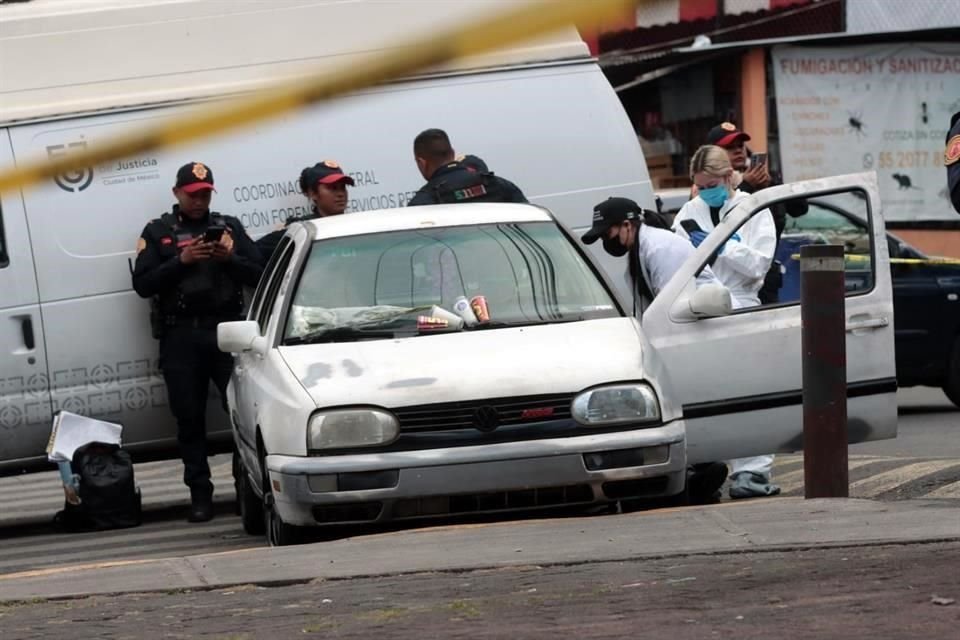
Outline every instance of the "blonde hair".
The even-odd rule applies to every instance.
[[[689,175],[692,182],[696,173],[703,173],[716,178],[726,178],[731,175],[731,182],[734,189],[739,185],[742,180],[741,174],[733,169],[728,154],[723,148],[713,145],[704,145],[698,148],[691,159]]]

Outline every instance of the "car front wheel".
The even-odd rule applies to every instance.
[[[237,498],[242,522],[245,532],[251,535],[263,535],[266,530],[266,524],[262,500],[258,497],[254,491],[245,468],[241,467],[241,474],[237,481]]]
[[[299,544],[304,541],[304,537],[301,528],[284,522],[275,507],[275,500],[271,491],[267,491],[264,495],[263,508],[267,540],[270,546],[278,547]]]
[[[953,404],[960,407],[960,338],[958,338],[953,345],[945,381],[942,389]]]
[[[276,509],[276,502],[271,487],[266,465],[266,452],[261,442],[258,447],[259,453],[259,460],[262,476],[263,499],[261,505],[261,511],[263,518],[263,525],[269,546],[285,546],[298,544],[304,541],[304,533],[302,528],[284,522]]]

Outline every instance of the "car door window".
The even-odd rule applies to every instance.
[[[285,236],[280,241],[271,256],[264,270],[254,295],[250,308],[250,313],[248,317],[255,320],[260,319],[262,304],[271,280],[271,275],[274,271],[274,267],[282,256],[287,246],[290,242],[289,238]]]
[[[812,244],[835,244],[844,246],[845,258],[845,276],[847,295],[856,295],[868,292],[873,288],[875,280],[873,235],[869,226],[870,216],[866,199],[862,192],[854,191],[823,196],[809,200],[806,214],[798,217],[786,216],[785,225],[775,257],[782,267],[783,281],[778,293],[779,303],[798,303],[800,296],[800,247]]]
[[[261,336],[266,334],[271,314],[278,291],[283,280],[293,253],[294,244],[290,242],[278,247],[273,256],[279,256],[270,274],[270,278],[264,293],[258,312],[257,318],[260,328]]]
[[[3,214],[2,203],[0,203],[0,268],[6,268],[9,264],[8,253],[7,255],[3,219]]]

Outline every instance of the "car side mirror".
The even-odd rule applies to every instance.
[[[689,299],[688,304],[690,314],[695,318],[713,317],[722,316],[730,314],[733,308],[731,295],[729,289],[721,285],[710,284],[699,287]]]
[[[672,309],[671,316],[677,321],[695,321],[703,318],[724,316],[730,314],[733,309],[732,299],[729,289],[719,284],[711,284],[698,287],[689,298],[679,298]]]
[[[217,338],[218,348],[224,353],[235,353],[254,352],[262,356],[266,351],[266,341],[260,334],[259,322],[253,321],[235,321],[222,323],[217,326]]]

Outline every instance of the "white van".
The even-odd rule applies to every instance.
[[[531,201],[549,208],[568,227],[588,226],[593,205],[610,195],[628,196],[652,209],[653,194],[640,148],[618,99],[578,35],[571,30],[517,49],[476,59],[255,126],[235,134],[89,168],[30,189],[0,194],[0,474],[44,467],[52,413],[61,409],[123,423],[125,447],[140,455],[167,455],[175,451],[175,428],[157,365],[157,342],[150,337],[147,302],[133,293],[128,265],[145,222],[170,209],[175,169],[189,160],[208,163],[216,176],[215,210],[239,217],[254,238],[272,229],[291,215],[306,213],[307,202],[295,185],[302,167],[335,158],[357,182],[350,192],[351,212],[402,206],[423,183],[412,158],[412,139],[429,126],[446,129],[458,151],[480,155],[496,173],[517,182]],[[166,119],[176,120],[196,103],[247,91],[315,66],[348,66],[400,37],[435,31],[510,2],[334,2],[291,0],[234,3],[217,0],[92,0],[84,3],[38,0],[0,8],[0,168],[66,153]],[[209,403],[210,436],[230,447],[229,425],[218,401]],[[592,247],[605,267],[617,263]]]

